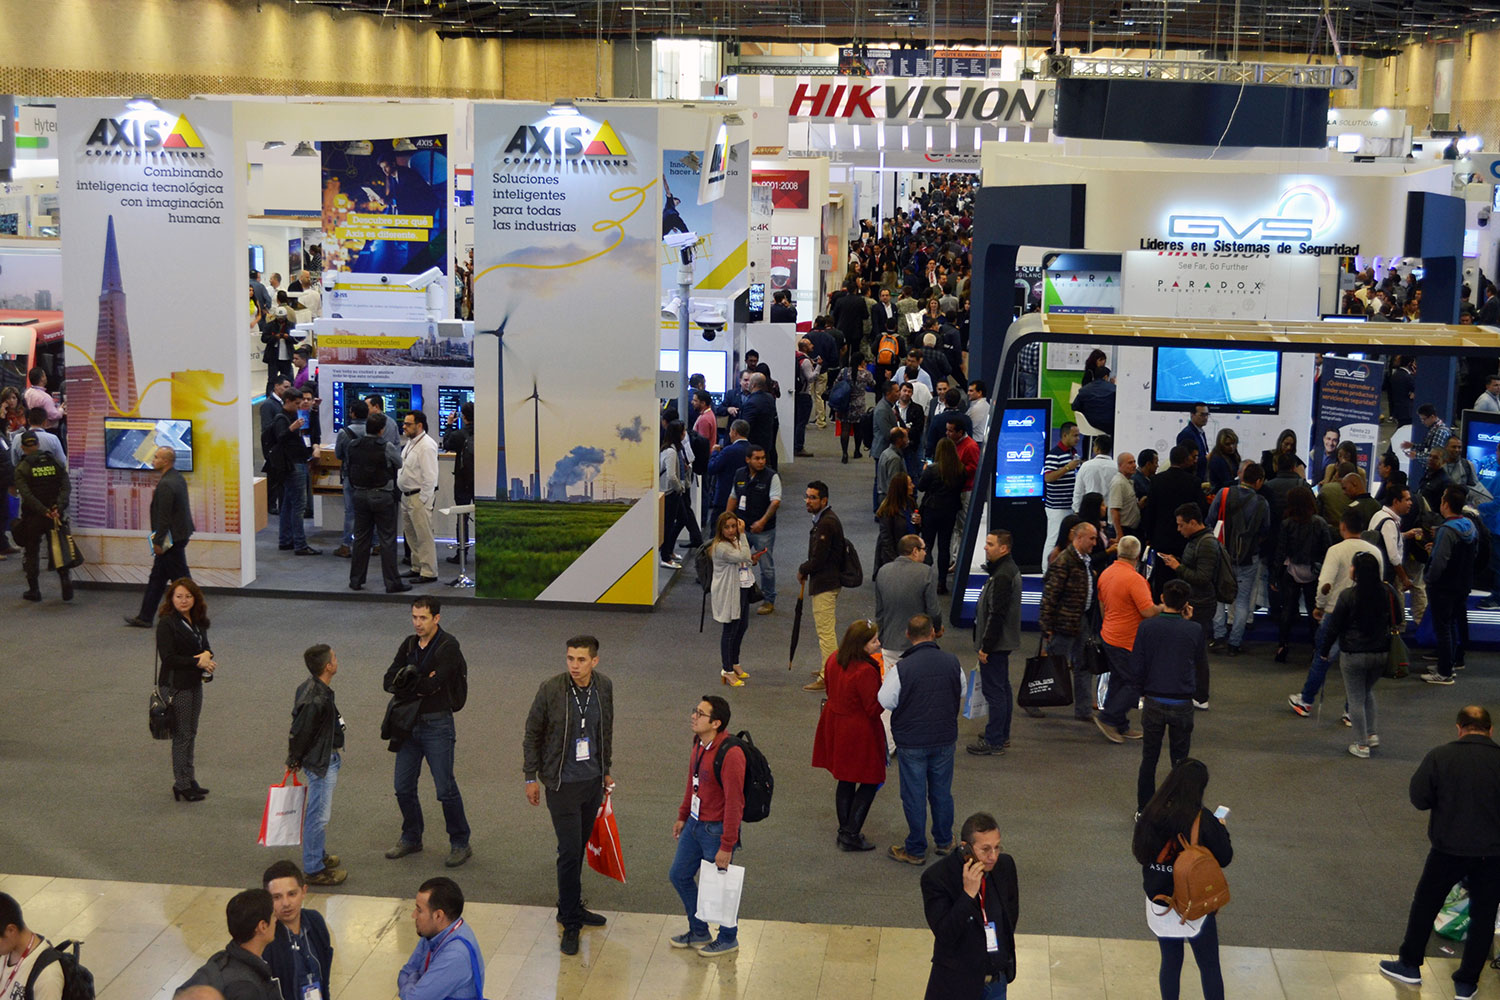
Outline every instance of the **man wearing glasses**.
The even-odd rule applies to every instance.
[[[845,538],[840,519],[831,509],[827,483],[816,480],[809,483],[805,491],[805,507],[813,519],[807,558],[798,568],[798,583],[805,583],[808,595],[812,600],[813,617],[820,650],[820,669],[803,690],[816,691],[825,690],[822,666],[837,649],[838,643],[836,628],[837,601],[845,553]]]
[[[672,832],[678,847],[668,876],[682,901],[690,924],[687,932],[669,938],[673,948],[692,948],[709,958],[737,951],[737,926],[720,926],[717,940],[712,936],[707,923],[697,918],[698,886],[694,879],[703,860],[712,861],[720,871],[727,870],[739,841],[739,827],[744,810],[745,751],[735,743],[724,746],[731,712],[728,702],[719,696],[705,696],[690,714],[693,739],[689,757],[686,788]]]

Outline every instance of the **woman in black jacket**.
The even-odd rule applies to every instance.
[[[1158,982],[1163,1000],[1178,1000],[1185,939],[1191,947],[1199,970],[1204,1000],[1223,1000],[1225,993],[1220,966],[1216,914],[1212,913],[1184,925],[1176,912],[1157,899],[1174,895],[1174,863],[1182,848],[1182,839],[1193,843],[1193,828],[1197,824],[1197,843],[1210,851],[1221,868],[1227,868],[1234,857],[1229,835],[1222,822],[1204,807],[1202,796],[1209,777],[1204,763],[1188,757],[1177,764],[1138,816],[1132,844],[1133,857],[1141,864],[1149,927],[1157,937],[1162,957]]]
[[[1385,669],[1393,633],[1399,633],[1405,626],[1404,599],[1382,579],[1382,568],[1378,560],[1367,551],[1353,556],[1351,572],[1355,585],[1340,593],[1328,621],[1319,655],[1326,658],[1336,642],[1340,648],[1340,670],[1344,680],[1349,714],[1357,741],[1347,747],[1350,754],[1363,759],[1369,758],[1371,748],[1379,746],[1373,688]]]
[[[1271,587],[1280,593],[1281,607],[1275,662],[1288,662],[1291,628],[1302,616],[1297,602],[1300,595],[1310,616],[1315,607],[1317,580],[1328,544],[1330,532],[1327,523],[1315,513],[1315,501],[1309,486],[1297,486],[1288,491],[1286,507],[1280,525],[1271,567]]]
[[[910,478],[902,471],[893,476],[884,498],[876,512],[878,534],[873,574],[886,564],[897,558],[897,544],[902,536],[913,533],[915,509]]]
[[[933,462],[924,469],[916,487],[922,496],[919,507],[921,535],[928,550],[927,559],[930,565],[935,542],[937,551],[938,591],[940,595],[949,593],[947,584],[950,562],[950,541],[960,506],[964,476],[952,439],[945,437],[940,439],[935,450]]]
[[[195,741],[202,704],[202,684],[212,681],[216,665],[207,635],[209,624],[204,597],[197,585],[187,576],[172,582],[158,613],[156,644],[160,663],[158,683],[171,703],[173,783],[174,800],[194,802],[202,800],[210,791],[196,783],[194,768]]]

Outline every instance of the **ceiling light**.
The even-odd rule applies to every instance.
[[[271,140],[264,143],[263,150],[273,150],[282,148],[287,144],[280,140]]]
[[[152,97],[148,95],[139,95],[126,102],[127,109],[134,111],[159,111],[161,110]]]
[[[320,155],[312,142],[304,140],[299,142],[295,150],[291,155],[295,157],[314,157]]]
[[[566,117],[579,116],[580,112],[574,103],[571,99],[559,99],[553,103],[550,112],[551,116],[561,116]]]

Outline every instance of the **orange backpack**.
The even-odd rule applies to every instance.
[[[1201,814],[1194,820],[1189,840],[1178,834],[1177,843],[1182,847],[1173,862],[1173,892],[1171,897],[1159,895],[1153,900],[1168,906],[1178,914],[1183,924],[1216,912],[1229,903],[1231,897],[1223,871],[1212,852],[1198,844]],[[1166,863],[1175,844],[1169,842],[1163,847],[1158,859],[1159,863]]]
[[[899,357],[899,342],[896,336],[886,332],[880,338],[878,347],[877,360],[880,365],[893,365]]]

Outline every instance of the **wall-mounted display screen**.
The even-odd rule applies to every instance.
[[[462,404],[474,402],[474,388],[469,386],[438,386],[438,427],[445,431],[455,425]]]
[[[182,472],[190,472],[193,466],[192,423],[188,420],[161,418],[107,418],[104,422],[106,468],[119,470],[148,471],[153,469],[152,460],[157,449],[163,447],[172,449],[176,456],[175,468]]]
[[[1011,405],[1004,410],[995,424],[998,434],[996,461],[995,494],[998,498],[1042,497],[1044,493],[1043,466],[1047,450],[1048,410],[1044,403],[1027,401],[1026,405]]]
[[[706,391],[720,398],[727,389],[728,371],[728,355],[726,351],[696,350],[689,349],[688,375],[700,374],[704,376]],[[659,353],[659,362],[658,369],[662,371],[679,371],[678,351],[674,349],[661,349]]]
[[[1155,349],[1152,407],[1158,410],[1191,410],[1196,403],[1205,403],[1213,410],[1241,413],[1274,413],[1278,411],[1281,355],[1276,351],[1226,350],[1211,348],[1159,347]]]
[[[344,426],[349,404],[373,395],[381,397],[387,419],[396,421],[398,429],[404,412],[423,409],[422,385],[418,384],[386,384],[362,382],[344,382],[334,381],[333,386],[333,423],[336,430]],[[429,429],[435,432],[436,428],[430,425]]]

